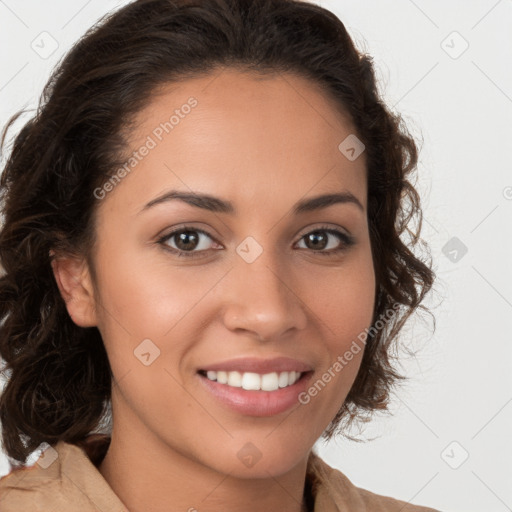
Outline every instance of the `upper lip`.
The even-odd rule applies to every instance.
[[[208,365],[200,368],[200,370],[207,371],[238,371],[242,373],[249,372],[264,374],[276,372],[278,373],[288,371],[307,372],[313,369],[310,364],[288,357],[278,357],[273,359],[250,358],[240,358],[232,359]]]

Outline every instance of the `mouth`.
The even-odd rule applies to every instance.
[[[274,372],[259,374],[254,372],[199,370],[199,374],[211,381],[231,387],[236,388],[241,388],[248,391],[264,391],[271,392],[292,386],[303,377],[307,372],[290,371]]]
[[[301,404],[298,396],[305,391],[314,372],[310,365],[287,358],[278,358],[273,360],[241,359],[224,362],[197,370],[197,374],[203,391],[207,394],[208,398],[223,407],[242,415],[249,416],[267,417],[277,415]]]

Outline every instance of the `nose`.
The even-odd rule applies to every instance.
[[[300,288],[296,275],[291,268],[282,262],[278,262],[272,255],[272,251],[265,251],[254,261],[250,263],[241,258],[235,263],[235,267],[231,270],[225,293],[224,323],[227,328],[233,331],[246,331],[262,341],[269,341],[276,340],[294,330],[299,331],[305,329],[307,323],[306,306],[303,298],[299,296]]]

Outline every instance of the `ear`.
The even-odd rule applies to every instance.
[[[53,257],[55,252],[49,251],[52,258],[51,264],[54,276],[62,297],[66,304],[67,311],[75,324],[81,327],[90,327],[97,326],[96,305],[92,281],[88,265],[85,259],[72,256],[63,256]]]

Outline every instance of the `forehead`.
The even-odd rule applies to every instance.
[[[122,187],[138,191],[133,203],[139,203],[168,188],[199,191],[225,197],[236,197],[242,202],[260,200],[288,202],[307,195],[348,189],[366,205],[366,172],[364,155],[352,162],[339,150],[340,143],[355,132],[349,116],[315,82],[286,72],[261,75],[228,69],[221,69],[202,77],[162,86],[136,118],[135,129],[128,137],[130,152],[136,151],[145,145],[152,148],[136,164]]]

